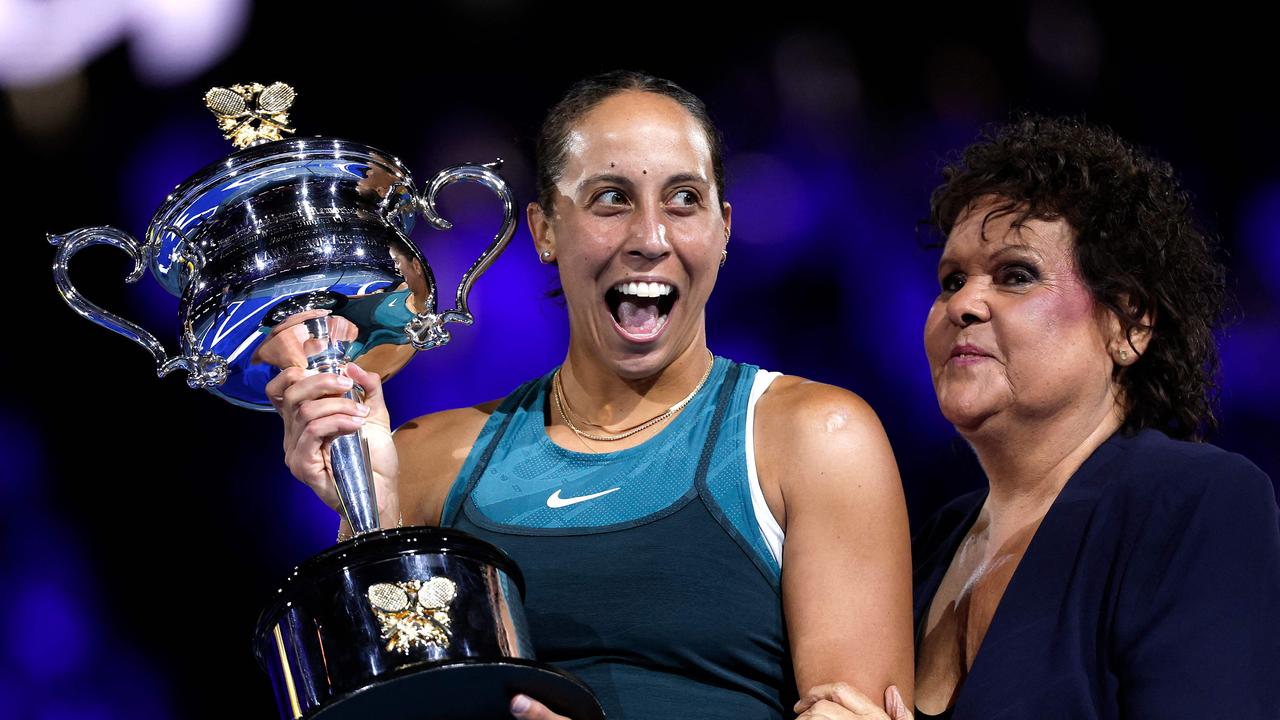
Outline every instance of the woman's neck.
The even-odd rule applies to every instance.
[[[996,517],[1007,515],[1025,518],[1044,514],[1070,478],[1093,452],[1122,426],[1123,410],[1118,402],[1072,413],[1055,414],[1037,422],[1020,419],[1002,428],[989,428],[966,435],[988,479],[990,491],[985,507]]]
[[[688,396],[707,372],[710,356],[703,337],[699,336],[697,340],[681,350],[672,362],[648,377],[638,378],[623,378],[595,353],[578,349],[571,343],[569,352],[560,372],[560,380],[566,400],[576,416],[599,428],[616,429],[642,422],[665,411]]]

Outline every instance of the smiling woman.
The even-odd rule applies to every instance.
[[[557,263],[569,310],[571,333],[590,333],[592,343],[571,343],[571,364],[574,348],[602,354],[598,359],[617,364],[625,376],[643,379],[672,364],[681,352],[691,352],[689,372],[704,365],[698,345],[705,347],[705,308],[730,236],[731,206],[723,200],[723,166],[719,138],[699,101],[681,90],[665,93],[636,89],[620,91],[601,81],[599,87],[583,86],[550,115],[541,139],[539,203],[529,205],[529,223],[543,260]]]
[[[341,379],[286,369],[271,385],[285,423],[286,457],[294,474],[334,508],[338,504],[321,449],[331,438],[364,426],[373,447],[382,517],[458,528],[503,548],[519,563],[527,582],[526,610],[538,657],[574,673],[594,689],[610,718],[783,718],[802,688],[839,681],[869,691],[894,683],[911,692],[910,579],[906,514],[893,455],[874,412],[851,392],[717,357],[707,348],[705,308],[726,254],[732,215],[725,194],[719,137],[700,100],[671,82],[638,73],[618,72],[583,80],[549,113],[539,139],[539,199],[526,210],[539,258],[557,267],[569,316],[570,341],[563,364],[491,403],[433,414],[408,422],[392,436],[377,378],[352,366],[352,376],[368,390],[367,406],[341,399]],[[514,697],[511,711],[521,718],[556,718],[534,698]]]
[[[1066,221],[1029,218],[1019,223],[1015,215],[999,212],[1002,200],[986,197],[965,214],[951,232],[939,268],[941,292],[926,321],[925,344],[941,413],[972,441],[985,436],[1002,437],[1040,416],[1062,412],[1072,403],[1086,402],[1099,415],[1113,412],[1115,388],[1107,381],[1110,365],[1107,347],[1121,342],[1118,320],[1098,310],[1073,258],[1073,237]],[[1150,333],[1134,333],[1134,359],[1145,346]],[[1079,421],[1097,424],[1102,418],[1090,416]]]
[[[918,719],[987,720],[998,718],[1280,718],[1280,522],[1271,480],[1247,459],[1196,440],[1211,425],[1216,348],[1213,335],[1223,297],[1223,271],[1171,168],[1103,129],[1066,119],[1030,117],[989,132],[948,168],[933,198],[932,219],[946,240],[938,268],[939,292],[925,322],[924,341],[940,409],[972,447],[988,479],[988,488],[956,499],[926,523],[914,540]],[[856,692],[825,686],[800,707],[825,708],[814,718],[886,717]],[[903,706],[892,717],[910,717]]]

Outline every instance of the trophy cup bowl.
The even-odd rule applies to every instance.
[[[101,226],[48,238],[58,249],[53,273],[64,298],[82,316],[134,340],[153,354],[159,376],[184,368],[190,386],[205,389],[236,405],[272,411],[264,386],[278,369],[258,353],[272,328],[296,314],[314,310],[350,318],[360,331],[360,342],[349,340],[348,358],[387,378],[395,373],[419,350],[447,343],[446,322],[472,323],[466,300],[472,284],[507,244],[515,226],[514,199],[496,171],[501,161],[487,165],[463,164],[439,172],[420,196],[408,172],[397,159],[367,145],[320,137],[275,141],[249,147],[203,169],[174,189],[152,219],[142,244],[120,230]],[[484,184],[504,199],[503,231],[461,278],[456,309],[437,314],[434,276],[417,246],[408,239],[419,210],[440,230],[452,226],[435,212],[435,194],[460,179]],[[172,358],[150,332],[87,301],[73,288],[67,273],[70,258],[86,246],[109,244],[129,253],[136,267],[126,280],[136,283],[148,267],[161,286],[180,299],[178,333],[180,352]],[[397,295],[414,297],[389,318],[373,317],[376,304],[394,302]],[[416,323],[411,334],[404,329],[412,316]]]
[[[241,150],[204,168],[174,189],[151,220],[143,243],[117,228],[91,227],[48,238],[57,249],[53,270],[59,291],[76,313],[136,342],[152,354],[158,376],[185,369],[188,383],[242,407],[272,411],[265,384],[283,367],[298,365],[315,372],[341,373],[349,361],[389,379],[420,350],[442,346],[451,338],[445,324],[474,322],[466,302],[473,283],[506,247],[516,226],[512,191],[497,173],[500,163],[456,165],[436,173],[421,194],[399,159],[366,145],[332,138],[285,138],[293,88],[279,83],[213,88],[204,98],[225,133]],[[381,530],[366,442],[361,432],[334,439],[330,458],[343,514],[356,535],[297,566],[257,624],[254,652],[275,686],[281,717],[333,720],[388,712],[392,717],[465,720],[507,716],[511,694],[525,692],[575,720],[604,718],[591,691],[567,674],[535,661],[523,613],[523,581],[516,565],[500,550],[455,530],[421,527]],[[498,194],[503,206],[503,226],[459,281],[453,309],[438,312],[435,279],[427,261],[409,237],[419,212],[440,231],[452,227],[436,210],[436,194],[459,180],[478,183]],[[179,298],[178,353],[170,355],[154,334],[84,298],[72,285],[67,268],[76,252],[98,244],[126,251],[135,264],[126,281],[137,282],[149,268],[162,287]]]

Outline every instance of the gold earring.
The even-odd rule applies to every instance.
[[[1122,363],[1127,361],[1129,353],[1126,349],[1120,349],[1118,355],[1119,353],[1119,359]]]
[[[722,256],[719,263],[720,266],[723,267],[727,259],[727,248],[722,250]]]

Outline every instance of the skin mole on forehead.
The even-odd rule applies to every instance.
[[[616,163],[614,162],[610,162],[610,167],[612,168],[616,166]]]

